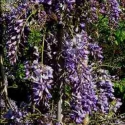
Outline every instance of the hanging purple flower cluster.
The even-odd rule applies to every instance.
[[[121,10],[119,6],[119,4],[117,0],[109,0],[107,1],[110,6],[110,21],[113,22],[117,24],[117,22],[118,22]]]
[[[53,69],[49,66],[48,66],[41,64],[38,62],[39,56],[38,48],[35,46],[34,45],[34,50],[33,55],[35,58],[32,63],[31,66],[27,61],[25,64],[25,72],[26,76],[25,79],[27,79],[31,81],[33,93],[33,100],[36,105],[40,105],[39,104],[42,99],[42,102],[45,106],[46,107],[48,108],[49,107],[49,103],[48,103],[51,97],[52,97],[49,91],[51,89],[51,85],[53,81]]]
[[[88,57],[89,53],[88,48],[88,37],[86,33],[86,32],[83,31],[81,34],[76,34],[76,36],[71,40],[66,40],[65,43],[65,52],[66,56],[65,60],[65,66],[67,70],[68,73],[66,81],[71,84],[72,92],[72,96],[71,105],[72,113],[70,114],[72,118],[77,122],[75,123],[81,123],[86,115],[87,114],[91,113],[92,110],[96,110],[97,96],[95,95],[93,83],[92,82],[91,71],[87,65],[88,61]]]
[[[25,23],[25,20],[26,16],[24,12],[26,11],[27,4],[22,4],[17,8],[13,8],[10,13],[5,15],[5,18],[7,26],[6,35],[7,33],[7,40],[6,44],[7,50],[7,57],[8,57],[11,64],[14,65],[16,63],[18,56],[17,56],[19,53],[19,48],[20,44],[25,43],[26,37],[27,37],[24,33],[23,35],[24,31],[24,27],[23,27]],[[22,39],[22,34],[23,36],[23,42]]]
[[[106,15],[107,11],[106,13],[106,7],[105,3],[101,3],[100,5],[100,9],[99,10],[102,15]]]
[[[98,1],[96,0],[90,0],[89,3],[90,9],[90,13],[89,11],[90,16],[87,20],[92,23],[92,22],[96,22],[98,19],[98,12],[97,14],[98,10],[98,6],[96,5],[98,5]]]
[[[120,100],[115,98],[113,94],[114,93],[113,84],[111,80],[111,76],[109,74],[107,70],[102,69],[98,69],[94,71],[94,68],[92,72],[93,76],[92,74],[93,80],[93,82],[95,86],[96,93],[98,97],[97,106],[97,110],[104,113],[108,113],[110,109],[111,110],[116,111],[121,104],[122,104]],[[110,103],[110,102],[115,101],[116,99],[116,104],[113,105],[113,108]],[[118,108],[117,106],[118,103]]]
[[[91,54],[94,58],[95,59],[101,61],[102,61],[103,58],[102,53],[102,48],[100,47],[99,46],[97,43],[89,43],[89,47],[88,47]]]
[[[18,47],[20,43],[21,39],[21,37],[20,33],[22,32],[22,29],[24,22],[22,18],[21,20],[17,20],[14,24],[16,25],[12,28],[11,22],[9,27],[8,25],[8,31],[6,32],[10,35],[9,36],[7,43],[6,42],[7,48],[7,56],[9,59],[11,64],[14,65],[16,63],[17,59]]]
[[[50,107],[49,106],[48,102],[51,97],[52,97],[49,91],[51,88],[52,81],[53,75],[52,76],[53,71],[51,67],[47,66],[40,66],[37,61],[34,61],[31,67],[32,67],[33,73],[33,75],[31,77],[31,81],[33,85],[34,101],[37,104],[39,104],[40,101],[42,100],[42,101],[46,107]]]
[[[97,105],[98,104],[100,108],[103,113],[108,113],[109,109],[109,104],[110,100],[114,100],[115,98],[113,94],[114,91],[112,81],[111,83],[110,77],[106,71],[107,70],[101,70],[103,69],[99,70],[98,71],[99,75],[98,78],[98,82],[96,83],[97,87],[98,91],[97,89],[98,97],[98,101]]]

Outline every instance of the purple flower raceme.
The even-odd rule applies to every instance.
[[[96,87],[95,86],[96,90],[96,93],[98,97],[97,106],[97,110],[104,113],[108,113],[109,111],[110,109],[111,111],[111,102],[115,100],[116,100],[116,99],[113,94],[114,93],[113,84],[111,81],[110,77],[111,79],[111,77],[107,71],[108,70],[101,69],[99,69],[97,70],[92,73],[93,75],[93,82]],[[113,109],[114,111],[116,106],[116,108],[117,109],[118,109],[117,106],[117,104],[121,104],[120,99],[119,101],[118,99],[115,107],[114,105]]]
[[[8,28],[7,32],[9,35],[7,43],[6,42],[7,48],[7,56],[9,59],[11,64],[14,65],[12,64],[16,63],[17,59],[17,55],[18,47],[20,43],[21,39],[21,33],[23,29],[22,30],[24,22],[22,18],[21,20],[17,20],[14,25],[14,27],[11,26],[13,25],[8,26]]]
[[[115,22],[117,24],[120,14],[121,10],[119,6],[119,4],[117,0],[109,0],[107,1],[110,7],[110,14],[109,18],[110,16],[110,21],[113,22]]]
[[[102,53],[102,48],[100,47],[99,46],[97,43],[89,43],[89,47],[88,47],[91,54],[94,58],[95,59],[100,60],[98,61],[102,61],[103,58]]]
[[[39,62],[35,61],[34,61],[31,67],[32,67],[33,72],[33,76],[31,76],[31,81],[33,85],[34,101],[36,104],[40,104],[39,103],[42,99],[42,103],[43,101],[46,107],[50,106],[48,104],[49,99],[52,97],[49,91],[50,88],[51,90],[51,87],[53,75],[52,76],[53,71],[51,67],[42,65],[42,66],[37,63]]]
[[[33,54],[35,57],[35,58],[30,66],[28,62],[25,63],[25,67],[26,79],[30,80],[32,85],[30,86],[32,86],[33,94],[33,100],[36,105],[40,105],[39,104],[42,99],[42,104],[43,102],[46,107],[49,107],[49,103],[48,105],[49,100],[52,96],[50,92],[48,91],[51,89],[51,85],[53,81],[53,69],[49,66],[48,66],[41,64],[38,62],[39,56],[38,48],[35,46],[34,45],[34,50]]]
[[[101,3],[100,6],[100,10],[99,10],[102,15],[106,15],[107,11],[106,13],[106,4],[105,3]]]
[[[27,36],[24,34],[23,33],[24,33],[24,27],[26,15],[24,13],[26,9],[28,4],[22,4],[17,7],[19,8],[13,8],[10,13],[5,15],[5,21],[7,25],[6,35],[7,33],[8,35],[6,36],[8,36],[6,40],[7,40],[6,44],[7,50],[7,57],[9,58],[10,64],[14,65],[16,62],[18,57],[17,54],[18,56],[18,51],[19,47],[23,42],[24,44]],[[23,39],[22,38],[22,34],[23,34]]]
[[[77,123],[81,123],[86,115],[91,113],[92,110],[96,110],[97,97],[95,94],[97,93],[95,93],[90,70],[87,65],[89,52],[88,49],[88,37],[86,33],[86,32],[83,31],[81,34],[76,34],[76,36],[71,40],[66,40],[65,43],[65,54],[66,56],[65,61],[65,65],[67,69],[68,75],[66,79],[67,82],[71,84],[72,91],[71,110],[72,110],[71,115],[70,113],[72,119]]]
[[[90,18],[88,18],[88,21],[92,22],[90,23],[97,21],[98,19],[98,14],[97,13],[98,9],[97,4],[97,0],[91,0],[89,1],[90,7]]]

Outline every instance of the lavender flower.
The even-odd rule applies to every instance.
[[[102,48],[100,47],[99,46],[97,43],[89,43],[89,49],[91,54],[94,58],[95,59],[100,60],[98,61],[102,61],[103,57],[102,55],[103,51],[102,53]]]
[[[110,5],[110,21],[116,23],[117,24],[120,14],[121,10],[119,6],[119,4],[117,0],[108,0],[108,4]]]
[[[52,73],[53,71],[51,67],[47,66],[42,66],[37,63],[34,63],[34,61],[32,67],[31,65],[34,75],[35,76],[31,76],[31,81],[33,85],[34,98],[34,102],[37,104],[39,104],[39,103],[42,99],[46,107],[48,107],[48,103],[47,103],[50,98],[52,97],[49,91],[50,88],[51,90],[51,85],[53,76]]]
[[[11,64],[14,65],[12,64],[16,63],[17,59],[17,55],[18,47],[20,43],[20,39],[21,35],[20,37],[21,30],[23,26],[23,22],[24,24],[23,20],[18,20],[15,22],[15,26],[13,29],[12,25],[10,26],[8,26],[8,32],[6,32],[10,34],[8,35],[10,35],[6,44],[7,46],[7,56],[9,59]]]
[[[73,39],[65,42],[66,54],[66,60],[65,64],[67,69],[68,74],[67,81],[70,82],[72,89],[72,96],[71,105],[72,113],[70,114],[72,119],[76,121],[76,123],[81,123],[83,120],[86,114],[92,113],[91,112],[92,110],[96,110],[96,106],[97,98],[94,91],[94,87],[92,81],[91,73],[89,68],[87,66],[89,52],[88,49],[88,38],[87,34],[83,31],[81,34],[77,34]]]
[[[51,89],[51,85],[53,81],[53,69],[51,67],[41,64],[39,64],[38,59],[39,61],[39,56],[38,47],[34,46],[34,50],[33,55],[35,57],[31,65],[30,66],[28,62],[25,63],[25,68],[26,78],[24,79],[27,79],[31,81],[33,93],[33,100],[36,105],[40,105],[39,104],[42,99],[42,104],[43,102],[46,107],[50,107],[49,106],[48,102],[49,100],[52,96],[49,91]]]
[[[19,52],[18,52],[20,44],[21,44],[25,43],[26,37],[25,33],[23,39],[22,38],[22,34],[24,33],[24,29],[23,24],[24,26],[26,16],[25,15],[24,11],[26,10],[27,4],[21,4],[17,7],[19,8],[13,8],[10,13],[5,15],[5,19],[7,26],[6,34],[9,34],[6,36],[8,36],[6,40],[7,40],[6,44],[7,48],[7,57],[9,58],[10,64],[14,65],[16,62],[17,61]],[[21,17],[19,16],[22,15]]]
[[[99,70],[98,71],[99,75],[98,78],[98,82],[96,84],[97,86],[95,87],[99,90],[97,90],[98,96],[98,103],[97,103],[100,107],[102,112],[104,113],[108,113],[110,105],[110,100],[114,100],[115,98],[113,94],[114,91],[112,82],[110,80],[110,75],[107,75],[109,74],[105,71],[107,70],[103,70],[101,69]]]

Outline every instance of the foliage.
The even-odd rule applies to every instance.
[[[125,97],[125,78],[121,80],[120,81],[115,83],[115,89],[119,89],[118,90],[117,94],[120,95],[121,95],[121,98],[122,96],[124,101]]]
[[[121,113],[125,113],[124,112],[125,107],[124,109],[125,105],[125,78],[124,78],[120,80],[115,82],[114,86],[115,94],[116,97],[121,98],[123,104],[122,105],[119,110],[120,110]]]

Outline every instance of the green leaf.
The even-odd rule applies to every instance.
[[[114,41],[116,45],[118,45],[118,41],[116,40]]]

